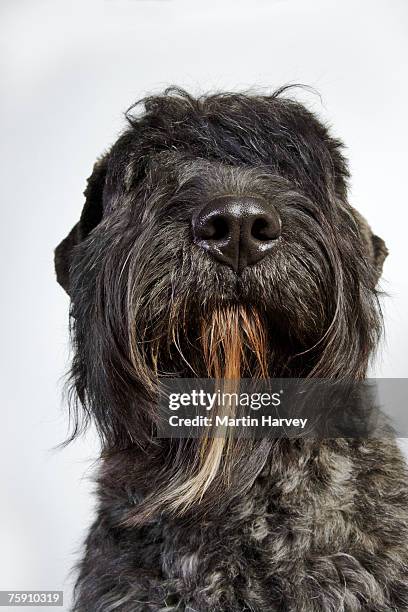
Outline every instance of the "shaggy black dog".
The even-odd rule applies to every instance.
[[[386,612],[408,610],[408,481],[403,459],[393,439],[285,439],[235,440],[227,445],[221,438],[168,440],[154,437],[161,410],[156,403],[158,376],[226,378],[260,376],[363,380],[382,328],[376,289],[386,251],[385,245],[347,201],[347,166],[340,145],[314,115],[281,90],[272,95],[217,94],[196,99],[174,88],[144,101],[128,111],[128,128],[96,164],[85,193],[87,199],[79,222],[56,250],[57,279],[70,295],[74,351],[72,380],[75,435],[92,419],[98,428],[102,444],[97,516],[88,537],[76,589],[75,612],[141,611],[250,612]]]

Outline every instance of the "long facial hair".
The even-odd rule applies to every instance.
[[[193,507],[210,511],[249,488],[281,441],[241,439],[210,435],[199,439],[157,440],[153,431],[161,416],[157,401],[158,376],[210,378],[231,390],[241,378],[272,377],[363,378],[369,355],[373,353],[381,327],[372,274],[347,213],[342,207],[323,208],[292,192],[285,192],[281,204],[285,239],[271,261],[251,269],[239,284],[224,270],[220,270],[198,249],[191,247],[184,217],[170,226],[162,210],[153,229],[136,216],[130,224],[124,208],[109,215],[77,250],[71,272],[73,359],[71,376],[74,436],[93,419],[101,436],[103,455],[111,460],[122,453],[129,453],[133,489],[140,492],[131,519],[139,523],[162,510],[180,514]],[[184,200],[194,201],[194,193],[189,191]],[[217,406],[219,415],[226,408]],[[133,228],[140,226],[137,236]]]
[[[266,328],[261,316],[255,309],[236,304],[214,308],[210,313],[202,317],[200,333],[198,340],[198,350],[206,376],[214,380],[214,387],[222,393],[234,394],[238,391],[241,377],[264,378],[268,377],[268,360]],[[176,461],[167,477],[167,483],[158,494],[152,494],[144,501],[141,513],[133,517],[132,522],[141,520],[150,515],[159,508],[165,508],[172,513],[183,514],[194,505],[201,502],[210,488],[214,493],[230,489],[236,476],[236,469],[248,456],[253,449],[251,441],[235,438],[229,433],[209,431],[197,440],[181,441],[181,449],[186,449],[186,444],[192,443],[193,447],[184,457],[180,449],[176,456]],[[212,411],[213,423],[216,416],[234,417],[236,413],[236,405],[232,402],[225,404],[216,404]],[[257,471],[252,471],[251,483]],[[243,477],[242,483],[248,481]]]
[[[346,265],[351,256],[346,249],[325,249],[338,254],[333,271],[350,271],[337,275],[323,267],[323,254],[316,253],[308,269],[292,264],[290,278],[266,284],[261,273],[252,287],[256,298],[256,287],[264,287],[265,299],[235,301],[224,294],[222,300],[209,299],[201,310],[202,299],[191,298],[198,284],[198,296],[203,297],[202,284],[219,288],[205,266],[194,266],[195,258],[179,262],[172,250],[162,248],[168,238],[164,229],[149,240],[149,267],[142,265],[137,251],[147,243],[143,233],[137,241],[126,233],[119,249],[108,251],[120,227],[106,223],[104,230],[96,234],[79,251],[73,271],[73,293],[72,328],[75,352],[72,366],[74,435],[94,419],[103,443],[103,456],[111,458],[126,451],[131,457],[132,485],[140,494],[129,519],[132,524],[140,524],[163,510],[181,515],[193,507],[195,511],[213,511],[250,488],[278,443],[265,438],[255,440],[216,435],[195,439],[161,440],[154,439],[154,428],[161,416],[157,404],[158,376],[210,378],[225,385],[236,385],[240,378],[309,376],[335,378],[353,375],[358,379],[365,373],[367,359],[374,346],[379,325],[375,303],[376,297],[369,285],[371,280],[363,269],[363,259],[357,259],[354,268]],[[313,328],[318,314],[326,331],[316,343],[315,356],[304,333]],[[319,269],[326,289],[320,292],[309,270]],[[111,254],[100,263],[98,259],[100,252]],[[288,269],[290,251],[281,270]],[[307,309],[299,316],[299,304]],[[335,314],[328,307],[334,302]]]

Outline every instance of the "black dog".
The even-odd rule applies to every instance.
[[[78,612],[139,611],[286,612],[386,612],[408,610],[408,482],[403,459],[392,439],[274,440],[236,440],[227,447],[225,440],[155,439],[154,432],[160,415],[156,397],[158,375],[164,373],[179,377],[309,377],[362,380],[382,328],[376,286],[386,254],[385,246],[347,201],[347,167],[340,144],[308,110],[279,91],[270,96],[219,94],[196,99],[179,90],[168,90],[161,96],[144,99],[144,112],[137,115],[138,105],[128,112],[129,127],[95,167],[85,192],[86,202],[79,222],[56,250],[57,279],[70,295],[74,354],[72,374],[76,434],[93,418],[102,440],[98,514],[89,535],[77,585],[74,609]]]

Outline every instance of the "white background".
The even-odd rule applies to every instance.
[[[374,372],[386,377],[407,377],[408,304],[406,183],[408,172],[407,84],[408,10],[407,0],[284,0],[206,0],[200,3],[191,0],[1,1],[0,11],[1,35],[1,258],[1,357],[2,407],[0,460],[1,480],[0,531],[0,589],[65,589],[67,608],[70,588],[69,574],[92,516],[92,461],[98,450],[92,435],[62,451],[51,450],[65,437],[66,422],[61,395],[61,378],[68,365],[68,298],[54,280],[52,249],[78,219],[83,202],[82,191],[96,157],[115,140],[124,123],[122,113],[136,99],[174,83],[197,93],[212,90],[257,88],[267,91],[288,82],[303,82],[316,88],[323,98],[304,93],[301,98],[333,126],[333,131],[345,141],[353,177],[350,199],[386,241],[391,253],[385,265],[383,288],[389,293],[385,313],[387,341]]]

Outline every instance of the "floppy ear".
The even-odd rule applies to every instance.
[[[383,239],[373,233],[368,223],[362,215],[357,210],[353,208],[353,214],[358,226],[372,264],[375,272],[375,283],[376,285],[382,273],[383,265],[384,261],[388,254],[388,250]]]
[[[107,154],[95,163],[92,174],[88,179],[87,186],[84,194],[86,199],[79,222],[73,227],[65,239],[59,244],[55,250],[55,258],[54,258],[57,280],[67,293],[70,294],[70,271],[74,249],[80,242],[84,240],[94,227],[96,227],[103,217],[103,198],[107,166]]]

